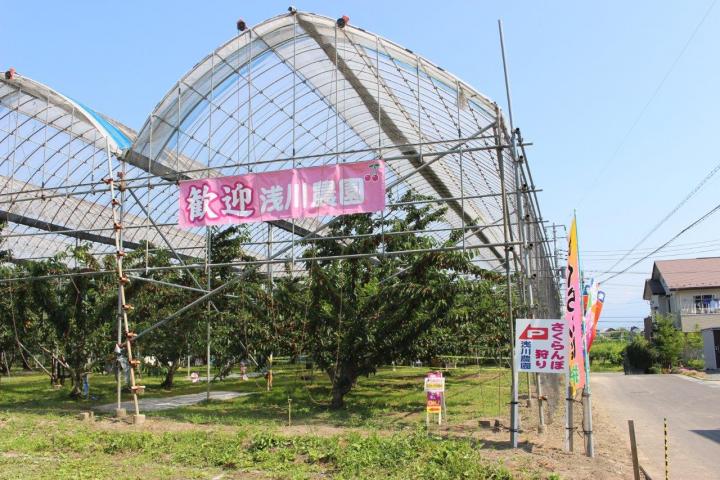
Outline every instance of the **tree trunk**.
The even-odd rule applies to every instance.
[[[82,393],[82,384],[83,382],[82,377],[82,373],[79,368],[75,370],[71,371],[70,377],[72,381],[72,388],[70,393],[70,397],[74,399],[82,398],[83,394]]]
[[[0,354],[0,359],[2,360],[0,363],[0,372],[5,375],[9,377],[10,375],[10,368],[8,364],[6,351],[2,351]]]
[[[180,365],[180,359],[178,358],[173,361],[171,366],[169,367],[166,375],[164,381],[160,384],[161,388],[168,389],[172,389],[174,382],[174,376]]]
[[[331,379],[333,382],[332,390],[331,409],[340,409],[344,407],[344,396],[351,391],[352,387],[357,379],[357,375],[342,366],[336,376],[331,371],[330,373]]]
[[[31,371],[32,369],[32,367],[28,364],[27,360],[23,354],[21,357],[23,368],[24,371]]]
[[[230,374],[235,363],[235,357],[232,357],[226,362],[224,364],[220,369],[218,373],[212,378],[213,382],[219,379],[223,380]]]

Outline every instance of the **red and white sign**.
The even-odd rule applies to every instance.
[[[189,228],[213,225],[261,222],[276,220],[375,212],[385,208],[385,163],[379,160],[351,163],[341,163],[323,166],[282,170],[262,173],[184,181],[179,184],[179,227]]]
[[[519,372],[558,373],[566,373],[568,366],[568,323],[559,319],[516,319],[515,360]]]

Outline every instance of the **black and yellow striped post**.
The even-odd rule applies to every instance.
[[[665,473],[665,480],[669,480],[669,468],[668,445],[668,437],[667,418],[664,418],[664,451]]]

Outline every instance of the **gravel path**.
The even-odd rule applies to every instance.
[[[170,397],[158,398],[140,398],[139,403],[141,412],[157,411],[165,410],[187,406],[199,403],[206,399],[206,392],[201,393],[182,395]],[[243,392],[245,393],[222,391],[212,391],[210,397],[213,400],[228,400],[239,397],[253,394],[255,392]],[[117,406],[117,403],[108,404],[94,407],[95,412],[107,413],[114,412]],[[122,403],[122,407],[129,412],[134,408],[133,401],[127,401]]]

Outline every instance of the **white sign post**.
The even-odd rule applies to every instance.
[[[566,374],[568,367],[568,324],[564,320],[556,319],[516,319],[515,362],[518,372],[552,373],[559,374]]]

